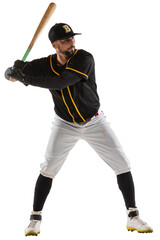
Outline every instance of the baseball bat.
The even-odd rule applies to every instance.
[[[37,28],[29,45],[22,59],[22,61],[25,61],[27,57],[35,43],[38,37],[49,20],[56,8],[56,4],[54,3],[50,3],[43,16]],[[14,81],[12,82],[17,81],[14,78],[10,77],[10,81]]]

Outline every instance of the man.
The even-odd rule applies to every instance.
[[[7,70],[5,74],[7,79],[13,78],[25,84],[49,89],[52,95],[55,107],[55,117],[51,135],[48,144],[45,156],[45,162],[41,164],[41,172],[36,183],[35,190],[33,208],[30,219],[31,221],[28,227],[25,231],[25,235],[37,235],[40,231],[40,225],[42,218],[42,210],[46,199],[50,191],[52,185],[52,181],[62,166],[69,152],[80,139],[84,139],[113,170],[117,177],[118,185],[123,195],[127,211],[127,229],[132,231],[135,230],[139,232],[153,232],[152,228],[146,223],[141,220],[136,206],[135,199],[134,185],[130,168],[129,162],[116,136],[106,121],[103,113],[100,109],[100,105],[95,78],[95,67],[93,55],[83,50],[75,49],[75,40],[74,36],[79,33],[74,33],[68,24],[62,23],[54,25],[49,32],[49,38],[56,53],[48,57],[35,60],[28,62],[16,61],[12,69]]]

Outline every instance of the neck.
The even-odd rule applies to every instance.
[[[62,54],[57,53],[57,63],[60,65],[65,65],[68,59],[68,57]]]

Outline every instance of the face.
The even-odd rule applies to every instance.
[[[63,40],[58,40],[51,45],[55,48],[55,49],[58,54],[60,54],[64,55],[68,57],[72,56],[75,50],[75,40],[74,36],[67,39]]]

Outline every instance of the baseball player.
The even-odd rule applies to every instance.
[[[50,56],[28,62],[23,62],[19,60],[15,61],[14,66],[5,72],[5,76],[8,80],[12,77],[24,84],[49,89],[53,99],[55,114],[52,130],[47,147],[45,155],[45,160],[41,165],[41,170],[36,183],[34,196],[33,209],[30,218],[30,223],[25,232],[25,236],[40,234],[40,226],[42,219],[42,212],[45,201],[51,189],[53,179],[59,171],[71,150],[80,139],[86,140],[89,144],[97,153],[113,170],[116,175],[119,188],[121,191],[125,202],[127,214],[127,229],[131,231],[135,230],[141,233],[153,232],[152,228],[146,223],[140,219],[135,200],[135,194],[134,185],[129,162],[117,138],[107,122],[103,113],[100,108],[100,104],[95,77],[95,65],[93,55],[84,50],[79,50],[75,48],[75,36],[80,33],[74,33],[72,29],[68,24],[62,23],[57,23],[49,30],[49,39],[56,53]]]

